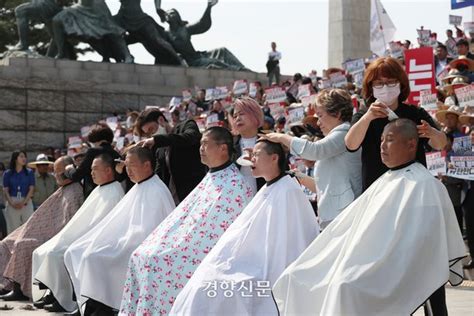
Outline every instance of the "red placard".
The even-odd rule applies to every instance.
[[[420,100],[420,91],[425,90],[431,90],[432,93],[435,93],[435,72],[433,51],[432,47],[420,47],[422,48],[405,50],[405,67],[408,77],[411,91],[407,100],[409,104],[418,104]]]

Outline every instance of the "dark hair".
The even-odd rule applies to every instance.
[[[302,73],[295,73],[293,77],[293,81],[295,81],[295,82],[299,80],[302,80],[303,78],[301,74]]]
[[[391,78],[398,80],[400,84],[400,94],[398,98],[399,102],[405,101],[408,97],[410,93],[410,89],[408,77],[406,72],[397,59],[390,57],[380,57],[374,61],[367,67],[363,81],[362,89],[362,93],[365,100],[368,106],[375,101],[373,94],[373,89],[372,87],[373,81],[380,77],[384,77]]]
[[[142,129],[144,125],[150,122],[158,122],[159,117],[163,117],[165,121],[167,121],[166,117],[164,115],[159,109],[154,108],[150,108],[141,112],[137,118],[135,122],[135,127],[134,125],[135,133],[142,137],[143,132]]]
[[[302,85],[309,84],[313,85],[312,84],[312,79],[308,77],[303,77],[302,81]]]
[[[102,141],[105,141],[109,143],[112,143],[114,136],[114,134],[110,127],[105,123],[100,122],[94,125],[88,135],[87,138],[89,142],[94,143]]]
[[[469,44],[467,40],[463,38],[462,38],[458,40],[456,44],[456,46],[460,46],[463,45],[467,47],[469,47]]]
[[[331,116],[336,117],[340,112],[340,119],[344,122],[350,122],[352,118],[353,112],[353,106],[351,96],[346,90],[334,88],[335,89],[326,89],[321,91],[318,95],[316,101],[316,105],[323,107],[326,112]]]
[[[229,154],[229,159],[233,159],[234,150],[234,146],[233,137],[229,130],[225,128],[217,126],[214,126],[209,128],[205,130],[203,134],[206,134],[210,136],[216,143],[221,144],[225,144],[227,148],[228,156]]]
[[[6,168],[5,167],[4,163],[2,162],[0,162],[0,171],[5,171]]]
[[[137,146],[135,146],[130,149],[127,153],[127,155],[136,155],[142,164],[148,161],[149,161],[153,171],[155,168],[155,161],[153,153],[151,150],[145,147]]]
[[[100,159],[102,162],[106,167],[110,167],[114,172],[115,168],[115,162],[113,158],[110,154],[104,153],[103,153],[93,158],[96,159]]]
[[[267,140],[262,139],[258,139],[256,143],[264,143],[265,145],[263,149],[269,155],[275,154],[278,155],[278,165],[280,172],[281,173],[282,173],[289,169],[288,164],[287,157],[282,145],[278,143],[274,143]]]
[[[442,43],[438,43],[438,44],[437,48],[444,49],[442,50],[447,51],[447,47],[443,44]]]
[[[13,171],[16,169],[16,161],[19,155],[22,153],[27,157],[27,156],[26,152],[21,150],[17,150],[12,153],[9,165],[9,169]],[[23,166],[23,170],[26,171],[26,166],[27,165]]]

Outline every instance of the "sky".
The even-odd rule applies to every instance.
[[[266,72],[265,65],[271,42],[275,41],[283,56],[280,65],[282,74],[293,74],[297,72],[306,74],[315,68],[320,74],[327,66],[329,0],[221,0],[213,8],[212,14],[213,24],[210,30],[203,34],[193,36],[192,41],[196,50],[209,50],[226,46],[246,67],[258,72]],[[444,42],[446,38],[445,30],[453,27],[449,25],[449,14],[463,16],[463,22],[472,21],[472,7],[450,11],[451,0],[416,0],[412,1],[400,0],[380,0],[397,28],[395,40],[409,40],[416,44],[416,29],[422,25],[426,28],[438,33],[438,40]],[[207,0],[162,0],[161,7],[165,10],[176,8],[183,19],[193,23],[201,17],[207,5]],[[154,59],[139,43],[129,46],[137,64],[153,64]],[[159,22],[153,0],[141,0],[142,9]],[[119,0],[106,0],[112,14],[116,14],[120,6]],[[87,54],[79,59],[100,61],[101,57],[96,54]]]

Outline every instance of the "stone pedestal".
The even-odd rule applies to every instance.
[[[328,44],[328,67],[341,67],[341,64],[348,59],[363,58],[370,57],[370,0],[329,0],[329,21]]]
[[[34,159],[34,155],[48,146],[63,147],[68,137],[72,135],[79,135],[82,126],[91,124],[114,113],[124,113],[128,107],[139,111],[147,105],[165,106],[173,96],[181,96],[183,89],[196,87],[207,88],[226,85],[230,87],[236,79],[267,82],[266,74],[258,73],[148,65],[86,62],[59,60],[44,58],[7,58],[0,61],[0,161],[8,160],[13,150],[26,149],[30,155],[30,159]]]

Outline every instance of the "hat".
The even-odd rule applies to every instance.
[[[468,78],[460,74],[459,70],[454,68],[455,69],[451,69],[448,73],[448,75],[443,78],[442,79],[443,82],[448,82],[448,81],[453,79],[457,77],[461,77],[466,79],[467,82],[468,80]]]
[[[448,94],[453,93],[455,89],[460,87],[468,85],[468,80],[465,79],[468,79],[462,76],[458,76],[453,79],[450,84],[443,86],[443,88]]]
[[[474,114],[463,114],[459,116],[459,121],[461,125],[474,125]]]
[[[436,118],[439,122],[444,123],[447,114],[453,114],[458,116],[462,115],[462,114],[459,107],[457,106],[452,106],[447,110],[443,110],[439,111],[435,114]]]
[[[449,65],[452,68],[456,68],[460,65],[458,64],[464,64],[468,66],[468,70],[473,72],[474,68],[474,61],[469,58],[468,58],[465,56],[461,55],[456,59],[450,62]]]
[[[43,154],[39,154],[34,162],[30,162],[28,165],[29,168],[36,168],[37,165],[46,165],[55,164],[49,160],[47,156],[48,155]]]

